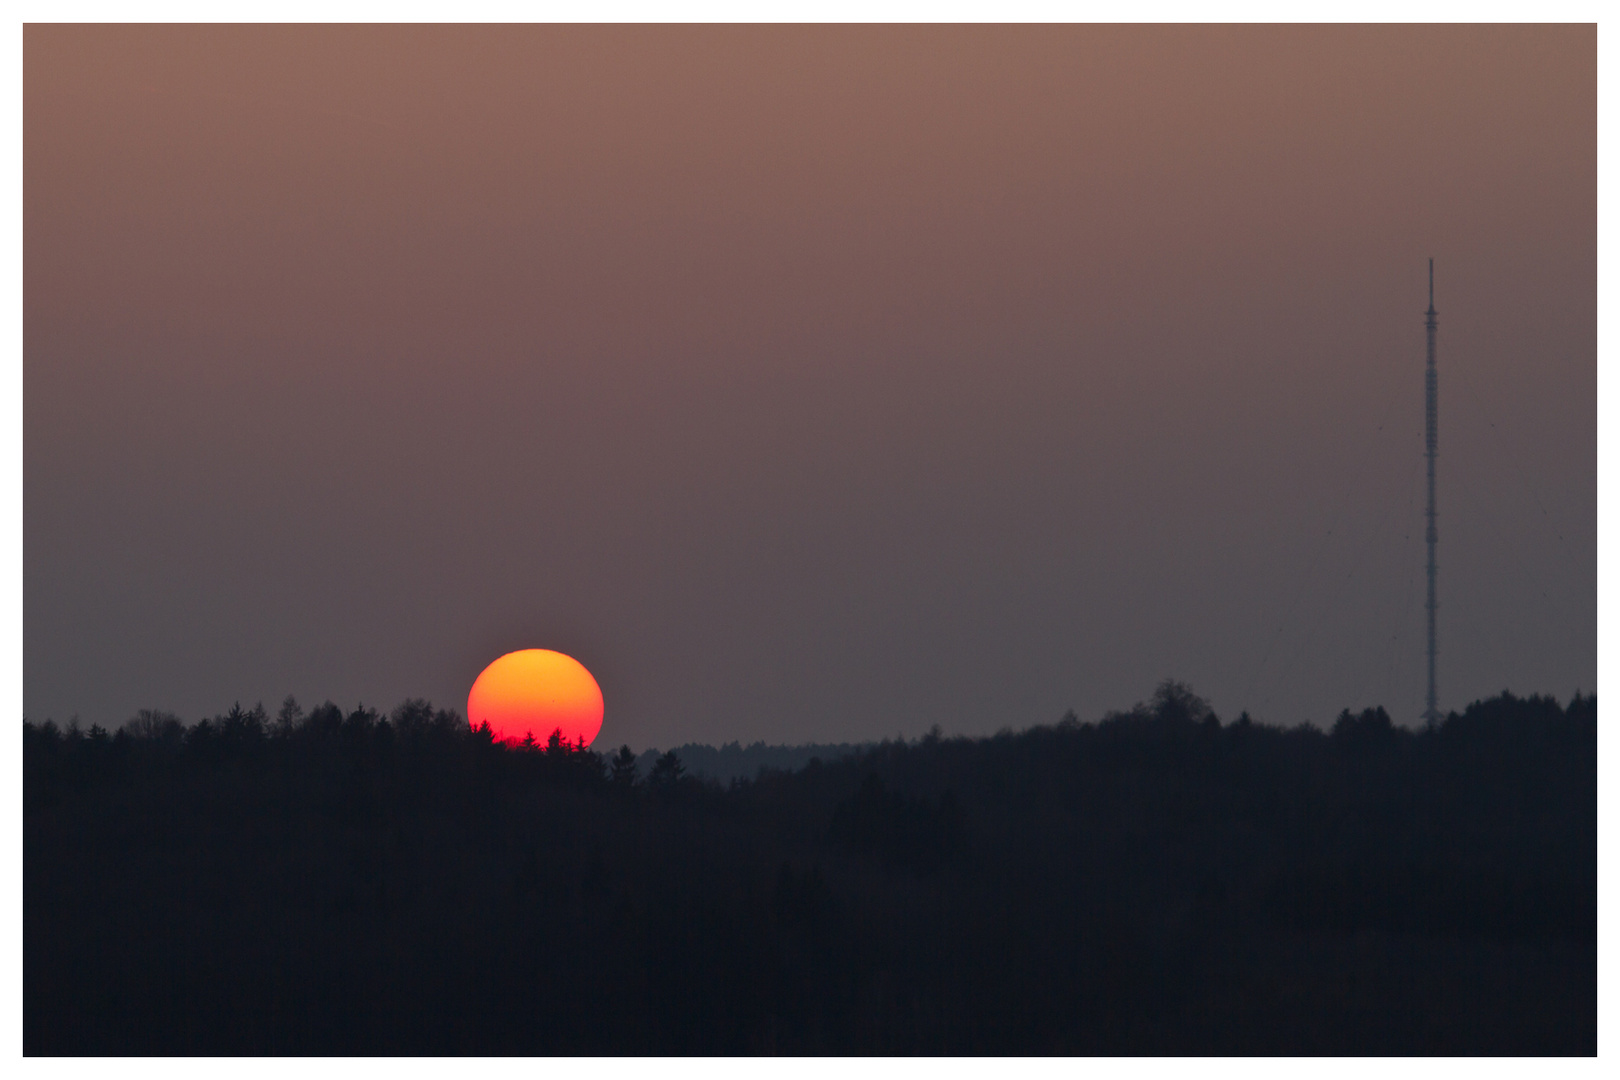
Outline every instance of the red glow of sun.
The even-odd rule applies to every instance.
[[[595,679],[585,667],[572,657],[548,649],[524,649],[501,656],[487,666],[474,682],[468,698],[467,717],[474,731],[488,723],[497,741],[519,744],[530,734],[537,743],[545,744],[553,732],[560,731],[564,742],[589,746],[600,730],[604,713],[603,696]]]

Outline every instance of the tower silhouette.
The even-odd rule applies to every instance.
[[[1436,671],[1437,639],[1436,635],[1437,591],[1436,463],[1438,438],[1437,427],[1437,370],[1436,366],[1437,316],[1433,300],[1434,268],[1432,257],[1429,261],[1429,305],[1425,318],[1427,354],[1425,377],[1425,452],[1427,471],[1426,541],[1427,555],[1427,699],[1423,718],[1431,725],[1439,722],[1440,714],[1437,705]]]

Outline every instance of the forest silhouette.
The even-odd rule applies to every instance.
[[[146,710],[116,732],[24,722],[24,1049],[26,1054],[1596,1054],[1596,697],[1495,696],[1418,732],[1396,727],[1382,708],[1341,713],[1330,730],[1223,721],[1187,686],[1169,681],[1133,710],[987,737],[888,741],[722,783],[692,772],[678,754],[597,753],[559,740],[510,747],[419,699],[391,711],[241,707],[194,724]]]

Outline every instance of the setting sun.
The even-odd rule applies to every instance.
[[[505,654],[488,665],[474,683],[468,697],[467,716],[474,730],[487,722],[498,741],[517,743],[529,735],[542,744],[557,730],[566,742],[590,745],[601,728],[604,711],[603,696],[595,679],[581,663],[565,654],[545,649],[527,649]]]

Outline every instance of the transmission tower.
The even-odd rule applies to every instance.
[[[1429,305],[1425,319],[1427,350],[1425,381],[1425,453],[1427,469],[1426,545],[1427,549],[1427,706],[1422,716],[1430,726],[1439,722],[1440,714],[1437,705],[1436,672],[1437,643],[1436,639],[1437,591],[1436,464],[1438,439],[1437,424],[1437,371],[1436,367],[1437,315],[1433,301],[1434,270],[1432,257],[1429,261]]]

